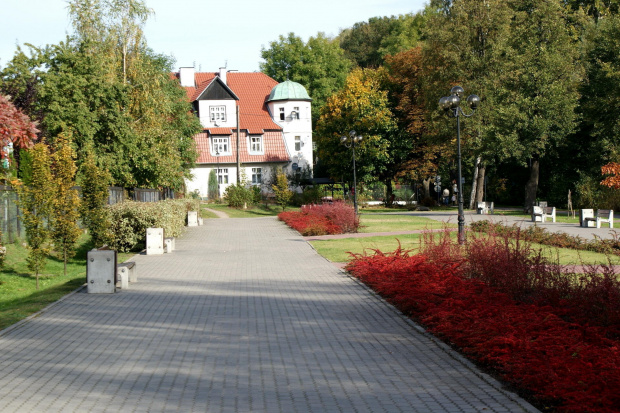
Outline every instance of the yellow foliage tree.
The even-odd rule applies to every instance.
[[[69,139],[64,136],[60,136],[56,141],[56,152],[52,155],[55,191],[55,196],[53,202],[52,225],[52,237],[57,251],[63,260],[64,264],[64,273],[66,276],[67,270],[67,259],[72,257],[75,252],[75,246],[80,235],[80,229],[77,224],[80,214],[80,200],[76,190],[74,187],[77,168],[74,161],[75,155]]]

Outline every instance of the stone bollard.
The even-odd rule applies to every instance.
[[[197,211],[188,211],[188,218],[187,216],[188,222],[188,227],[194,226],[198,226],[198,215]]]
[[[115,250],[105,249],[95,249],[87,252],[87,293],[116,293],[116,275],[117,255]]]
[[[164,232],[163,228],[147,228],[146,233],[146,255],[158,255],[164,253]]]

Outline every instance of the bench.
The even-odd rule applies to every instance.
[[[477,214],[482,214],[484,215],[489,214],[493,214],[494,212],[494,203],[492,202],[478,202],[477,205]]]
[[[596,215],[594,215],[593,209],[581,209],[580,212],[580,225],[583,227],[592,227],[601,228],[601,223],[609,223],[609,228],[613,228],[613,210],[601,209],[597,210]]]
[[[164,252],[167,253],[172,253],[172,252],[175,248],[175,238],[173,237],[167,237],[165,238],[164,239]]]
[[[532,213],[532,222],[545,222],[547,218],[551,218],[552,222],[556,222],[556,207],[537,206],[533,206]]]
[[[129,288],[129,283],[137,282],[137,276],[136,263],[132,261],[128,262],[117,264],[117,279],[121,289],[125,289]]]

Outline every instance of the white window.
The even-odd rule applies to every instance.
[[[229,180],[228,173],[228,168],[222,168],[217,170],[218,172],[218,183],[221,184],[228,184]]]
[[[226,118],[226,110],[225,106],[209,106],[210,118],[211,122],[216,122],[218,121],[225,122]]]
[[[262,168],[252,168],[252,184],[261,184],[262,182]]]
[[[294,107],[292,114],[292,119],[300,119],[300,112],[299,107]]]
[[[285,120],[285,111],[284,107],[281,107],[279,108],[280,120]]]
[[[262,136],[251,136],[250,139],[250,152],[255,153],[262,153],[263,151]]]
[[[295,136],[295,151],[301,151],[301,136]]]
[[[212,155],[216,155],[228,154],[230,153],[229,144],[229,137],[214,137],[213,139],[212,137],[213,145],[213,151]]]

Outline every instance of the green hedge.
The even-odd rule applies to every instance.
[[[126,252],[144,247],[146,239],[146,228],[163,228],[167,237],[171,236],[175,237],[181,235],[187,222],[187,211],[199,211],[199,201],[191,199],[181,199],[148,203],[136,202],[123,202],[109,207],[111,226],[111,239],[109,243],[110,247],[120,252]]]

